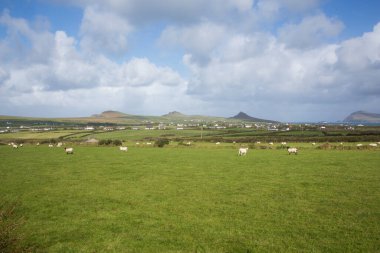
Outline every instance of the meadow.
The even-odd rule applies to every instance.
[[[8,146],[0,146],[0,201],[19,203],[16,212],[25,222],[20,228],[24,239],[22,243],[33,248],[37,252],[376,252],[380,251],[380,150],[321,150],[301,147],[299,155],[288,155],[284,149],[250,149],[247,156],[238,157],[235,146],[226,144],[216,148],[214,144],[203,144],[186,147],[172,144],[163,148],[149,147],[130,147],[128,152],[120,152],[117,147],[74,146],[75,155],[65,155],[63,148],[49,148],[45,146],[26,145],[22,148],[13,149]]]

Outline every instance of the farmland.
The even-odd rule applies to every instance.
[[[15,205],[15,222],[18,226],[19,247],[38,252],[281,252],[285,251],[308,252],[375,252],[380,250],[380,148],[368,145],[380,142],[380,128],[375,126],[354,127],[341,125],[310,125],[260,124],[247,128],[245,124],[230,125],[224,122],[197,124],[178,130],[177,125],[186,126],[186,120],[160,129],[158,123],[151,129],[141,122],[136,126],[99,126],[59,125],[27,126],[19,124],[5,125],[0,136],[0,198],[1,208]],[[56,147],[58,142],[74,148],[74,155],[66,155],[62,147]],[[249,147],[248,154],[242,157],[237,156],[238,147]],[[299,148],[298,155],[288,155],[287,146]],[[116,145],[128,146],[128,152],[121,152]],[[163,148],[156,147],[160,140],[166,140]],[[24,146],[15,149],[10,143]]]
[[[216,148],[215,144],[197,143],[192,147],[183,147],[172,143],[165,148],[145,147],[131,147],[127,153],[118,151],[117,147],[75,146],[75,155],[66,155],[62,149],[27,144],[24,148],[14,149],[7,146],[0,146],[0,185],[1,199],[5,202],[18,201],[17,213],[26,221],[20,229],[24,237],[23,244],[33,247],[34,251],[49,252],[166,252],[222,252],[289,251],[346,252],[359,251],[372,252],[380,250],[380,191],[379,150],[322,150],[303,147],[298,155],[288,155],[284,149],[251,149],[245,157],[238,157],[236,148],[239,144],[222,144]]]

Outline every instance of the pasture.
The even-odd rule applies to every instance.
[[[74,146],[74,155],[66,155],[63,149],[29,145],[18,149],[0,145],[0,200],[20,202],[16,212],[26,220],[21,229],[25,237],[24,244],[32,246],[39,252],[285,252],[380,252],[380,150],[331,150],[301,149],[298,155],[288,155],[287,151],[281,149],[249,150],[246,156],[239,157],[235,148],[223,145],[217,148],[210,144],[195,148],[170,145],[164,148],[144,147],[132,147],[126,152],[119,151],[117,147],[96,147]]]

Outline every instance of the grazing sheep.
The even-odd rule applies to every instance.
[[[355,146],[360,147],[364,146],[362,145],[364,144],[358,144]]]
[[[217,142],[214,144],[219,145],[220,145],[220,142]]]
[[[298,148],[288,148],[288,151],[289,155],[292,154],[292,153],[297,155],[298,150],[296,149]]]
[[[53,144],[49,144],[48,147],[51,148],[53,147]]]
[[[247,154],[248,148],[240,148],[239,147],[238,156],[246,155]]]
[[[372,147],[376,147],[379,146],[375,143],[372,143],[368,145]]]
[[[273,142],[269,142],[269,145],[273,145]]]
[[[23,147],[23,144],[20,144],[19,147]]]
[[[315,146],[317,144],[314,142],[310,144],[314,145],[312,146]]]
[[[281,142],[281,145],[286,145],[288,143],[286,142]]]
[[[120,151],[128,151],[128,147],[125,146],[121,146],[119,147]]]
[[[61,147],[63,144],[64,143],[60,142],[57,144],[57,147]]]
[[[74,149],[72,148],[66,148],[65,146],[64,150],[65,149],[66,154],[73,154],[74,153]]]
[[[39,142],[35,145],[39,146],[41,144]]]
[[[17,149],[19,147],[15,144],[12,144],[12,147]]]

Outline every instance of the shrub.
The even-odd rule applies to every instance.
[[[118,146],[122,146],[122,141],[118,140],[113,140],[113,145]]]
[[[112,142],[112,140],[108,139],[104,139],[99,141],[99,145],[110,145]]]
[[[163,147],[168,144],[169,144],[169,140],[165,138],[159,138],[157,141],[156,139],[155,146],[159,147]]]

